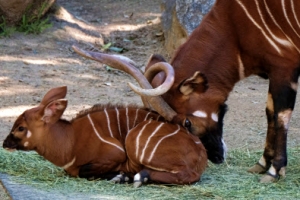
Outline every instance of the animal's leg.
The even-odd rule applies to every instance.
[[[268,130],[265,148],[264,153],[262,157],[258,163],[267,169],[267,174],[261,178],[261,182],[272,182],[276,180],[281,176],[285,176],[285,174],[287,163],[287,157],[286,148],[288,127],[289,123],[294,107],[295,102],[298,83],[297,82],[298,76],[298,72],[292,77],[290,81],[276,80],[276,77],[270,78],[270,84],[268,102],[267,108],[268,126]]]
[[[118,171],[114,171],[115,167],[116,169],[116,164],[114,165],[111,164],[113,163],[109,163],[109,165],[105,165],[104,163],[96,164],[98,163],[88,163],[90,164],[86,164],[80,167],[79,172],[79,177],[82,178],[86,178],[90,180],[96,179],[98,178],[105,179],[109,180],[115,177],[121,173]]]
[[[132,178],[133,177],[128,174],[123,173],[119,173],[118,175],[111,179],[109,180],[116,183],[122,183],[120,184],[125,183],[129,183],[133,181]]]
[[[267,171],[271,164],[271,160],[273,159],[275,146],[274,148],[276,135],[275,128],[274,107],[272,95],[269,92],[268,95],[266,111],[268,125],[267,134],[264,153],[263,155],[257,163],[252,167],[248,170],[248,172],[255,173],[264,173]]]
[[[170,184],[179,184],[181,185],[186,184],[190,184],[199,181],[200,177],[200,174],[194,171],[187,169],[182,170],[174,172],[158,171],[150,169],[144,169],[137,173],[134,177],[134,187],[138,187],[142,185],[144,183],[146,183],[150,181],[161,183]]]

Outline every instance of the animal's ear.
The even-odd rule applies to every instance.
[[[43,114],[42,119],[45,123],[50,124],[52,124],[58,121],[62,115],[67,106],[67,102],[69,102],[65,99],[59,99],[51,102],[47,105],[45,107],[43,111]]]
[[[207,81],[205,75],[200,72],[201,71],[196,71],[193,76],[185,80],[180,84],[179,88],[180,92],[184,95],[189,95],[193,92],[205,92],[208,87],[207,85]]]
[[[152,54],[148,60],[146,67],[146,69],[151,66],[155,64],[156,63],[161,62],[165,62],[167,61],[163,58],[164,57],[158,54]]]
[[[61,99],[65,98],[67,91],[67,87],[65,86],[61,87],[53,88],[47,92],[41,102],[41,105],[45,105],[44,106],[55,100]]]

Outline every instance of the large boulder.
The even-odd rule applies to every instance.
[[[2,23],[4,19],[7,25],[15,25],[19,23],[22,19],[22,18],[25,14],[27,20],[30,21],[37,19],[39,17],[43,16],[53,4],[54,4],[55,0],[0,0],[0,17],[1,15],[0,22]]]
[[[162,7],[162,23],[165,39],[165,47],[169,54],[173,54],[174,50],[178,48],[181,44],[185,42],[187,38],[191,33],[200,23],[203,18],[210,10],[215,1],[216,0],[184,0],[186,1],[178,0],[163,0]]]

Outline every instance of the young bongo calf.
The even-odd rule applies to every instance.
[[[34,150],[39,154],[54,164],[63,168],[70,176],[77,176],[85,178],[102,178],[111,179],[121,172],[132,174],[140,172],[135,178],[136,183],[135,186],[139,186],[148,179],[157,182],[179,184],[188,184],[199,180],[207,164],[207,158],[206,151],[200,141],[182,128],[176,125],[153,121],[155,120],[164,120],[160,115],[142,108],[114,106],[108,105],[104,106],[98,105],[79,113],[77,117],[70,121],[60,119],[67,106],[67,100],[62,98],[66,97],[67,87],[58,87],[50,90],[44,97],[40,104],[36,107],[27,110],[17,118],[10,133],[5,140],[2,147],[9,150]]]

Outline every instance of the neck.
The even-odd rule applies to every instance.
[[[56,123],[48,127],[48,131],[46,131],[42,134],[45,134],[43,141],[39,143],[36,150],[39,154],[49,161],[56,165],[61,167],[65,165],[71,161],[73,159],[72,156],[73,147],[74,139],[73,129],[70,123],[66,121],[60,120]]]
[[[225,101],[236,83],[245,76],[243,70],[240,54],[235,36],[231,31],[233,27],[227,17],[220,11],[214,8],[203,20],[199,27],[191,34],[186,43],[181,46],[176,53],[171,63],[175,70],[179,71],[184,68],[184,72],[177,73],[175,78],[177,86],[185,79],[192,77],[195,71],[199,71],[206,76],[210,90],[222,96]]]

